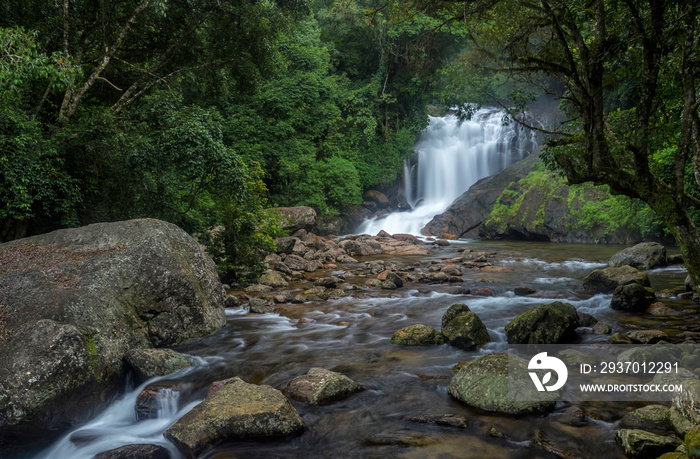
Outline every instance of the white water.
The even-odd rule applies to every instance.
[[[412,210],[408,212],[396,212],[382,217],[366,220],[357,231],[361,234],[377,234],[381,229],[391,234],[404,233],[420,235],[420,230],[436,215],[446,210],[453,201],[465,192],[480,179],[497,173],[528,155],[535,147],[532,133],[525,131],[515,123],[504,125],[502,119],[505,112],[491,108],[482,108],[474,114],[471,120],[459,122],[457,116],[430,117],[430,123],[415,146],[418,157],[417,163],[411,168],[407,162],[404,168],[404,183],[405,195]]]

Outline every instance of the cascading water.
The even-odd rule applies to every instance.
[[[420,230],[436,215],[442,212],[456,199],[480,179],[497,173],[526,156],[535,149],[534,133],[521,127],[518,123],[503,124],[504,112],[493,108],[482,108],[476,112],[470,120],[460,121],[454,114],[443,117],[430,117],[429,125],[415,146],[418,157],[415,165],[411,167],[407,161],[404,167],[404,182],[405,196],[412,210],[408,212],[397,212],[365,221],[357,231],[361,234],[377,234],[381,229],[391,234],[400,233],[420,234]]]

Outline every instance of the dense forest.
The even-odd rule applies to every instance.
[[[280,225],[265,208],[308,204],[324,218],[347,212],[361,203],[362,191],[394,182],[419,133],[427,124],[427,103],[461,107],[464,102],[503,104],[513,116],[542,94],[557,97],[566,122],[549,128],[545,159],[551,168],[561,170],[571,184],[591,182],[650,204],[676,240],[696,284],[700,283],[700,238],[694,222],[700,202],[700,117],[698,113],[698,6],[690,1],[511,2],[507,1],[444,2],[361,0],[336,1],[124,0],[84,1],[6,0],[0,6],[0,146],[0,240],[4,241],[63,227],[149,216],[173,222],[195,234],[220,226],[209,245],[224,251],[234,276],[239,265],[255,265],[257,248],[270,248]]]

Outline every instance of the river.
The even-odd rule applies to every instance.
[[[173,457],[179,457],[177,452],[160,433],[202,399],[210,382],[237,376],[250,383],[267,384],[279,389],[294,377],[315,366],[341,372],[365,386],[367,390],[330,405],[315,407],[294,403],[308,428],[302,435],[290,439],[236,442],[217,446],[199,457],[220,459],[227,458],[315,457],[410,458],[544,458],[556,456],[533,443],[533,436],[544,434],[553,445],[575,457],[619,458],[625,456],[612,439],[617,420],[630,408],[627,404],[588,404],[583,408],[591,415],[583,427],[567,424],[569,404],[560,403],[554,413],[543,417],[515,417],[495,415],[466,407],[446,393],[454,364],[488,353],[507,350],[503,328],[512,318],[536,305],[562,299],[612,326],[615,331],[637,326],[652,328],[697,329],[680,318],[670,322],[650,315],[621,314],[608,308],[611,295],[586,295],[580,281],[590,271],[605,264],[610,255],[622,247],[520,242],[453,241],[448,247],[435,247],[428,257],[404,257],[402,263],[440,261],[457,256],[461,247],[498,254],[494,265],[509,268],[510,272],[485,273],[475,269],[464,269],[463,285],[408,285],[393,291],[364,288],[365,278],[350,277],[347,281],[360,286],[349,297],[315,303],[278,305],[274,314],[249,314],[246,308],[227,309],[228,324],[213,336],[179,348],[195,364],[194,368],[160,380],[169,380],[178,396],[170,398],[159,420],[135,422],[134,401],[143,386],[130,388],[122,399],[84,427],[70,433],[36,458],[90,458],[96,453],[130,443],[156,443],[168,447]],[[466,303],[487,325],[492,342],[479,351],[468,352],[447,345],[413,348],[389,344],[393,331],[418,322],[439,328],[442,315],[454,303]],[[682,289],[685,271],[677,266],[649,272],[654,289]],[[470,424],[465,428],[448,427],[409,421],[410,416],[444,414],[464,415]],[[458,287],[485,287],[494,291],[494,297],[478,297],[454,293]],[[537,289],[536,298],[515,296],[512,288],[523,285]],[[675,309],[693,307],[691,303],[669,298],[662,300]],[[582,342],[604,341],[608,337],[584,333]],[[502,439],[489,436],[492,426],[505,435]],[[354,267],[340,265],[334,275]],[[389,257],[370,257],[362,261]]]

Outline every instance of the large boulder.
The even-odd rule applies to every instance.
[[[612,309],[631,312],[640,311],[644,311],[658,301],[654,291],[650,288],[634,283],[633,284],[621,285],[614,290],[612,299],[610,305]]]
[[[299,433],[304,430],[305,426],[298,413],[282,393],[270,386],[249,384],[237,377],[229,380],[217,391],[213,393],[164,432],[164,436],[172,441],[186,458],[198,457],[209,445],[228,440],[285,436]]]
[[[575,307],[571,304],[559,302],[554,302],[549,304],[542,304],[518,316],[505,327],[507,341],[512,344],[556,344],[570,342],[575,336],[575,330],[579,325],[579,318]]]
[[[300,229],[303,229],[309,231],[313,228],[316,222],[316,211],[310,207],[304,206],[298,206],[296,207],[280,207],[275,209],[280,215],[283,229],[287,231],[291,234]]]
[[[450,307],[443,316],[441,332],[451,345],[467,350],[472,350],[489,342],[490,338],[486,327],[479,317],[464,304],[455,304]]]
[[[584,288],[587,292],[595,294],[600,293],[611,293],[619,286],[634,283],[647,287],[651,287],[648,275],[629,265],[603,268],[594,270],[585,277],[582,282]]]
[[[626,455],[631,458],[656,458],[665,453],[672,452],[681,444],[679,439],[671,437],[658,435],[638,429],[621,429],[614,432],[616,442],[624,449]]]
[[[29,441],[52,430],[62,430],[84,420],[119,388],[125,373],[124,356],[130,349],[168,346],[183,343],[211,334],[225,324],[224,291],[217,275],[215,265],[196,241],[175,225],[152,219],[142,219],[123,222],[96,224],[82,228],[61,230],[0,245],[0,424],[0,439],[14,437],[14,441]]]
[[[315,367],[309,370],[307,374],[298,376],[290,381],[284,391],[289,397],[302,402],[313,405],[321,405],[330,403],[334,401],[342,399],[354,393],[364,390],[364,387],[344,375],[328,370],[321,368]]]
[[[390,205],[390,201],[385,194],[377,190],[367,190],[363,195],[364,201],[374,202],[378,209],[384,209]]]
[[[555,401],[536,401],[537,397],[529,397],[525,394],[533,391],[532,385],[528,378],[514,378],[513,384],[522,384],[521,388],[512,388],[511,392],[522,394],[522,400],[509,396],[509,381],[508,376],[510,359],[510,367],[517,371],[518,375],[526,375],[528,363],[523,359],[506,353],[497,353],[483,356],[464,364],[453,378],[448,389],[449,394],[467,405],[489,411],[514,415],[531,414],[543,414],[553,411],[555,407]]]
[[[608,262],[609,266],[613,267],[629,265],[640,270],[647,270],[665,266],[667,262],[666,255],[666,251],[663,245],[655,242],[645,242],[625,249],[613,255]]]

